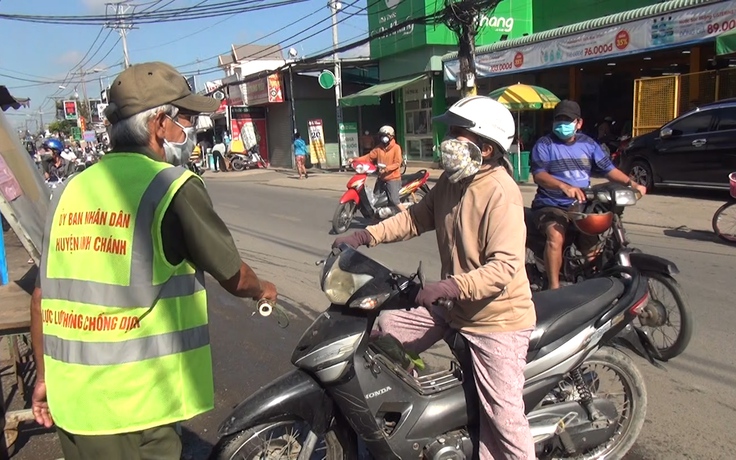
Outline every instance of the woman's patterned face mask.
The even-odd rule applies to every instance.
[[[452,139],[447,139],[440,144],[440,149],[442,160],[443,169],[448,175],[449,182],[456,183],[465,178],[475,175],[480,169],[482,162],[482,156],[480,148],[472,142],[464,140]]]

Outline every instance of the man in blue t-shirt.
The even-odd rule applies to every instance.
[[[546,237],[545,264],[550,289],[559,289],[559,275],[562,264],[562,254],[565,236],[570,221],[566,210],[576,201],[583,202],[586,198],[581,188],[589,187],[591,173],[605,175],[609,180],[635,188],[644,196],[646,188],[630,180],[628,176],[615,167],[596,141],[580,132],[583,122],[579,105],[575,101],[563,100],[554,109],[553,133],[539,139],[532,150],[532,172],[534,180],[538,187],[532,206],[535,224]],[[578,247],[585,255],[590,255],[598,241],[598,237],[580,234],[577,243]]]

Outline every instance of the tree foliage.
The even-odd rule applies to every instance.
[[[48,130],[52,133],[60,132],[66,136],[71,136],[71,131],[72,127],[78,126],[75,120],[56,120],[48,124]]]

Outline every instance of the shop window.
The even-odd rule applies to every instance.
[[[688,135],[709,132],[712,120],[712,116],[710,112],[701,112],[699,113],[695,113],[672,123],[668,127],[673,130],[673,135]]]
[[[404,126],[406,137],[406,154],[408,158],[416,160],[431,160],[433,156],[432,111],[432,103],[430,82],[423,80],[405,88],[404,89]]]

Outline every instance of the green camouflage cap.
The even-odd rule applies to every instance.
[[[162,62],[150,62],[133,65],[119,74],[112,84],[109,95],[109,104],[105,111],[105,115],[110,123],[114,123],[150,109],[167,104],[171,104],[188,112],[199,113],[209,113],[214,112],[220,107],[220,101],[212,98],[194,94],[186,78],[170,65]]]

